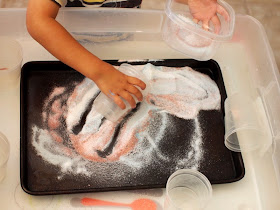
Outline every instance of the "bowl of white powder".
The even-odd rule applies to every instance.
[[[210,20],[208,30],[204,30],[202,26],[202,22],[195,23],[193,20],[193,17],[187,4],[181,3],[177,0],[167,0],[165,11],[167,17],[163,26],[162,33],[163,40],[171,47],[176,50],[192,58],[199,60],[208,60],[212,58],[215,54],[217,50],[221,43],[231,40],[233,34],[235,22],[235,13],[233,9],[230,5],[223,1],[218,0],[218,4],[222,6],[227,12],[230,18],[227,20],[221,15],[217,13],[221,23],[221,27],[219,31],[215,31],[215,28],[212,22]]]

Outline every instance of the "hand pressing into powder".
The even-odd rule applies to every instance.
[[[219,18],[217,14],[219,14],[223,16],[226,21],[229,21],[229,15],[225,8],[218,4],[217,0],[175,0],[180,3],[184,3],[189,5],[190,11],[193,17],[193,21],[196,23],[199,23],[199,21],[202,21],[202,26],[204,30],[209,30],[209,23],[211,20],[214,26],[215,32],[215,33],[219,33],[221,27],[221,23]]]
[[[133,109],[134,108],[136,107],[136,103],[133,97],[132,98],[133,94],[139,100],[137,101],[142,101],[143,97],[142,94],[136,86],[140,87],[143,91],[146,87],[146,84],[142,81],[137,78],[128,76],[115,69],[112,65],[104,63],[103,63],[102,67],[102,71],[99,71],[98,74],[95,74],[95,78],[94,80],[97,85],[102,92],[114,100],[114,101],[120,108],[124,109],[125,105],[121,97],[127,101]]]

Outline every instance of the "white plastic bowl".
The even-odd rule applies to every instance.
[[[219,34],[215,34],[213,25],[210,20],[209,31],[202,29],[201,23],[196,24],[192,21],[193,19],[188,6],[184,4],[176,2],[175,0],[167,0],[165,11],[167,16],[163,27],[162,34],[164,40],[169,46],[182,53],[192,58],[199,60],[208,60],[212,58],[216,52],[221,42],[227,41],[231,39],[234,31],[235,19],[235,13],[233,9],[230,5],[223,1],[218,1],[219,4],[226,9],[230,18],[227,22],[222,16],[218,14],[218,16],[221,22],[221,28]]]

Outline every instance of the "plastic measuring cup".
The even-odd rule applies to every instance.
[[[116,122],[118,121],[128,113],[132,110],[132,109],[129,103],[125,100],[123,100],[126,106],[127,107],[123,110],[118,106],[114,103],[113,99],[110,98],[103,93],[101,92],[97,97],[94,102],[93,106],[96,111],[102,115],[107,119],[112,122]],[[143,100],[148,93],[150,89],[150,85],[148,80],[142,72],[136,69],[131,65],[125,63],[120,66],[118,70],[127,75],[135,77],[143,81],[146,85],[146,86],[145,90],[140,90],[142,89],[138,88],[141,92],[143,96]],[[134,97],[134,98],[137,104],[139,102],[138,101],[136,97]]]
[[[0,132],[0,182],[2,182],[6,175],[7,167],[7,162],[9,158],[10,150],[10,146],[8,140],[4,134]]]
[[[18,85],[20,77],[22,61],[22,50],[21,46],[17,41],[12,38],[3,36],[0,36],[0,92],[14,87]]]
[[[229,149],[236,152],[249,152],[261,148],[265,144],[264,138],[266,135],[264,127],[264,123],[261,123],[258,117],[258,108],[254,102],[254,101],[244,94],[240,93],[235,93],[227,98],[225,101],[225,146]]]
[[[212,187],[209,181],[203,174],[198,171],[190,169],[180,169],[173,173],[169,178],[167,182],[166,189],[166,196],[164,206],[164,210],[201,210],[205,207],[212,196]]]

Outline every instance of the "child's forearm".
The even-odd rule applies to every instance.
[[[136,86],[137,86],[144,90],[146,86],[144,82],[137,78],[128,76],[118,71],[111,65],[99,59],[87,50],[74,39],[66,29],[55,20],[59,9],[58,5],[50,0],[29,0],[29,3],[27,11],[27,29],[31,36],[57,58],[69,66],[78,71],[95,82],[96,84],[103,93],[112,98],[117,105],[121,108],[124,109],[126,105],[122,99],[126,100],[133,109],[137,105],[133,96],[135,96],[140,102],[144,97]]]
[[[36,10],[35,12],[34,9],[41,9],[36,7],[36,3],[33,5],[29,5],[31,7],[27,14],[27,26],[28,30],[32,37],[48,50],[51,53],[57,58],[66,64],[88,77],[95,81],[98,76],[98,71],[102,70],[101,66],[105,63],[99,59],[87,50],[82,46],[68,33],[64,27],[59,24],[55,19],[55,17],[59,9],[57,5],[50,5],[52,13],[51,11],[46,13],[42,12],[36,14]],[[31,0],[31,4],[32,4],[32,1],[42,1],[40,0]]]
[[[179,3],[188,4],[188,0],[174,0]]]

